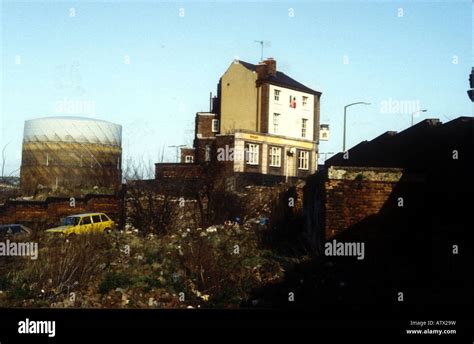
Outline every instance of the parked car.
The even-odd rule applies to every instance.
[[[115,228],[115,224],[106,214],[102,213],[86,213],[84,214],[72,215],[65,218],[62,225],[58,227],[52,228],[45,231],[48,233],[60,233],[67,236],[73,234],[79,234],[95,232],[109,232]]]
[[[31,229],[23,225],[19,224],[7,224],[5,225],[0,225],[0,237],[8,237],[22,235],[22,234],[27,235],[31,234]]]

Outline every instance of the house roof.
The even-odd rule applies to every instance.
[[[457,118],[443,124],[437,119],[426,119],[400,132],[388,131],[369,141],[363,141],[348,150],[350,159],[345,158],[344,153],[340,152],[325,161],[325,166],[386,167],[408,168],[421,170],[434,167],[452,159],[452,147],[462,148],[467,156],[472,156],[472,134],[474,126],[474,118],[465,116]]]
[[[312,89],[306,86],[299,82],[282,72],[277,71],[275,76],[271,76],[265,80],[273,84],[284,86],[304,92],[315,94],[313,93],[321,94],[321,92]],[[244,61],[238,60],[239,63],[249,70],[256,72],[257,65],[252,64]]]

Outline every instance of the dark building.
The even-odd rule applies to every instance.
[[[306,233],[312,245],[320,255],[315,263],[331,260],[334,281],[343,280],[348,287],[345,293],[351,293],[352,300],[368,305],[376,305],[381,308],[406,309],[413,306],[428,310],[443,305],[468,305],[473,303],[473,285],[472,262],[474,258],[472,226],[472,199],[474,195],[473,166],[474,150],[474,119],[470,117],[460,117],[444,124],[434,119],[428,119],[401,132],[388,132],[370,141],[364,141],[349,150],[346,156],[341,153],[327,160],[324,167],[308,179],[305,187],[304,208]],[[341,257],[334,259],[325,255],[324,244],[334,240],[339,242],[360,243],[365,244],[365,257],[363,261]],[[315,301],[327,289],[314,292],[308,287],[306,292],[315,294]],[[341,288],[329,289],[329,295],[341,295]],[[406,301],[402,304],[396,300],[401,291]]]
[[[470,78],[469,77],[470,86],[470,90],[467,91],[468,95],[472,102],[474,102],[474,66],[471,71]]]

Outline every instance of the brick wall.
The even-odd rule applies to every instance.
[[[472,169],[474,121],[471,117],[460,117],[444,124],[434,119],[425,120],[399,133],[388,132],[370,141],[364,141],[349,150],[347,159],[340,153],[325,162],[326,176],[321,175],[319,189],[313,188],[307,199],[316,204],[321,203],[316,211],[327,225],[315,227],[329,236],[346,228],[363,217],[374,215],[385,199],[384,210],[388,211],[379,217],[381,222],[389,218],[401,222],[406,221],[412,229],[417,226],[418,236],[422,238],[421,229],[438,231],[441,244],[447,236],[459,239],[472,221],[470,203],[463,200],[472,198],[474,187],[472,180]],[[400,194],[404,199],[404,209],[392,209]],[[396,183],[397,176],[391,173],[397,170],[392,167],[396,167],[403,171],[403,177]],[[358,183],[354,180],[359,170],[364,178]],[[387,223],[379,226],[381,232],[386,231]],[[435,236],[425,233],[430,240]]]
[[[400,180],[402,175],[402,169],[396,169],[359,168],[349,167],[337,167],[333,166],[328,169],[327,178],[324,183],[325,197],[326,201],[324,209],[326,218],[324,232],[327,239],[358,223],[371,215],[378,214],[382,208],[386,204]]]
[[[270,87],[268,83],[263,83],[261,87],[261,97],[260,110],[261,108],[260,115],[260,128],[257,128],[257,131],[259,131],[262,133],[268,133],[269,131],[268,125],[269,119],[269,105]]]
[[[202,187],[203,183],[204,171],[202,166],[195,163],[191,164],[177,163],[159,163],[155,165],[155,180],[134,181],[134,184],[147,184],[157,192],[170,195],[181,196],[187,196],[193,195]]]
[[[200,138],[206,138],[213,137],[216,135],[215,134],[212,130],[212,121],[217,118],[216,114],[202,114],[198,113],[196,116],[195,121],[195,132],[197,137]]]
[[[43,201],[35,201],[13,200],[7,201],[4,205],[0,207],[0,224],[18,223],[25,224],[47,223],[52,225],[59,224],[60,219],[69,215],[90,212],[103,212],[109,215],[115,221],[118,223],[121,211],[121,202],[119,197],[111,195],[88,195],[83,198],[76,198],[74,207],[71,206],[71,200],[68,198],[50,197]]]
[[[211,151],[214,144],[215,138],[201,138],[203,139],[196,138],[193,144],[195,148],[195,163],[202,163],[206,162],[206,147],[208,144],[211,148]],[[212,158],[212,151],[211,153],[211,160]]]
[[[414,201],[409,190],[415,190],[417,185],[422,185],[424,180],[417,175],[408,173],[401,168],[389,168],[337,166],[331,166],[308,178],[305,190],[303,210],[305,219],[305,230],[307,238],[316,251],[320,248],[322,242],[339,234],[374,215],[380,214],[381,211],[388,211],[398,208],[398,197],[402,196],[406,202],[419,203],[419,199]]]
[[[155,179],[158,180],[164,178],[191,178],[189,179],[200,178],[202,175],[202,166],[195,164],[168,163],[156,163],[155,166]]]
[[[194,148],[181,148],[180,153],[180,162],[182,163],[186,163],[186,156],[192,156],[193,158],[193,163],[194,161],[194,154],[195,156]]]

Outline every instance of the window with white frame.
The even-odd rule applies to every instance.
[[[303,117],[302,121],[301,132],[301,137],[304,138],[306,137],[307,133],[307,127],[308,119],[304,119]]]
[[[308,97],[306,96],[302,96],[302,105],[305,106],[307,105],[308,101]]]
[[[307,151],[299,151],[298,160],[298,169],[307,170],[309,169],[309,152]]]
[[[274,92],[274,99],[275,101],[279,101],[280,91],[280,90],[275,89]]]
[[[281,148],[279,147],[270,147],[270,164],[268,164],[272,167],[280,167],[281,165]]]
[[[259,163],[259,146],[260,145],[256,144],[249,143],[247,146],[247,164],[252,165],[258,165]]]
[[[191,155],[186,155],[185,158],[185,163],[193,163],[194,159],[192,158],[195,158]]]
[[[273,116],[273,132],[276,133],[278,132],[279,128],[279,120],[280,114],[278,113],[274,113]]]
[[[212,132],[215,132],[213,133],[219,132],[219,120],[217,119],[213,119],[212,122]]]

